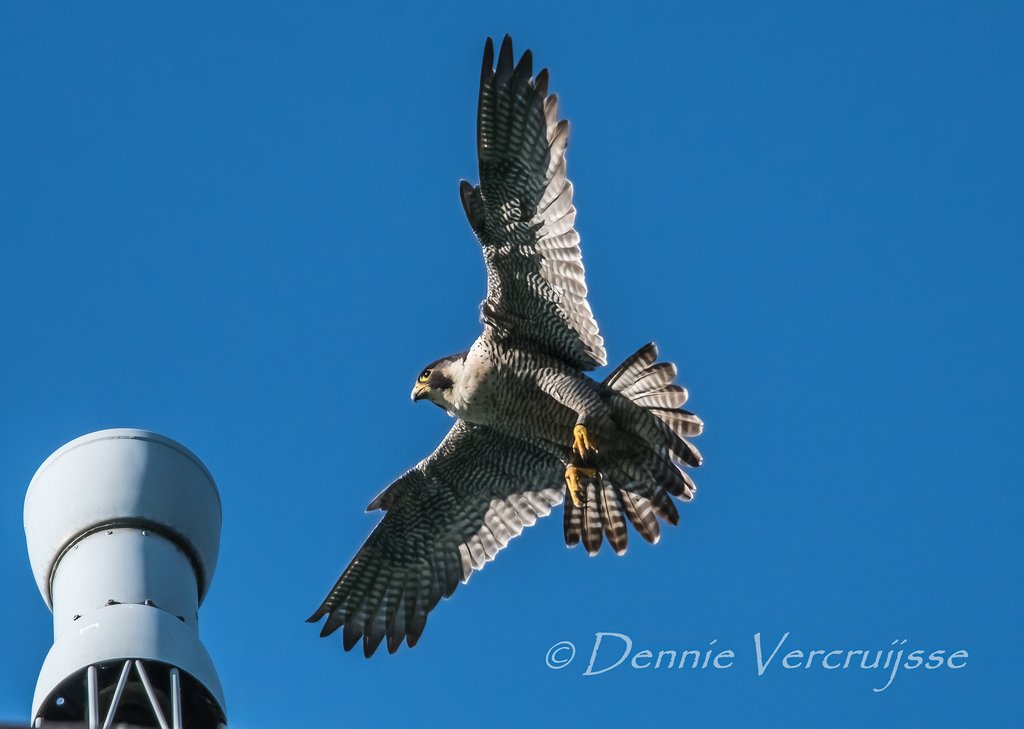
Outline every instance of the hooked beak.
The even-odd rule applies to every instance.
[[[417,384],[413,389],[411,393],[411,398],[413,402],[417,402],[425,397],[428,386],[424,384]]]

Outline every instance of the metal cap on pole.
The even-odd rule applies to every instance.
[[[214,729],[227,722],[223,692],[214,666],[198,635],[198,609],[209,588],[217,562],[221,522],[221,505],[215,482],[201,461],[183,446],[164,436],[134,428],[98,431],[76,439],[57,450],[40,466],[29,486],[25,502],[24,522],[30,560],[40,594],[54,615],[54,642],[40,671],[32,706],[33,725],[43,726],[50,721],[82,721],[91,729],[102,729],[123,723],[172,729]]]

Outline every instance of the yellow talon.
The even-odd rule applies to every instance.
[[[565,471],[565,478],[570,497],[576,507],[582,506],[585,502],[583,498],[584,489],[579,482],[581,476],[591,480],[597,476],[597,469],[572,465],[570,464]]]
[[[588,455],[596,455],[598,451],[594,443],[590,440],[587,428],[581,424],[576,424],[573,430],[573,450],[578,454],[581,459],[586,460]]]

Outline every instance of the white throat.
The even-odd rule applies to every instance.
[[[452,364],[451,371],[447,373],[454,382],[449,399],[448,406],[452,413],[470,422],[478,422],[481,418],[475,417],[479,398],[486,382],[487,376],[491,369],[489,359],[477,341],[467,354],[464,360]]]

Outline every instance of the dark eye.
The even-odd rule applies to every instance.
[[[419,379],[420,381],[424,381],[428,380],[432,372],[430,368],[426,369],[420,374]]]

